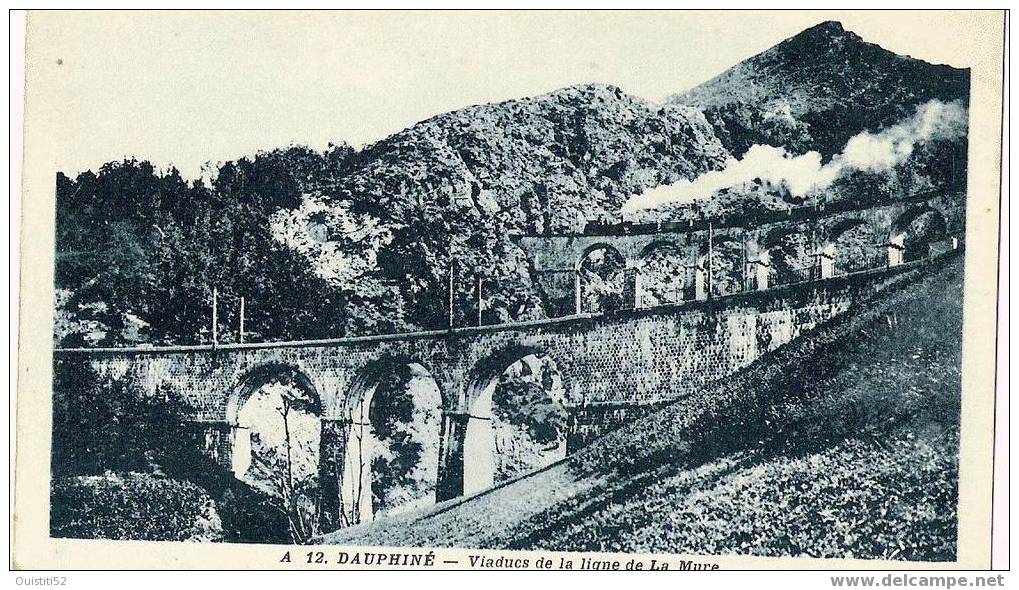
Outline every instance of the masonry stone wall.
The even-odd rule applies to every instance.
[[[532,262],[532,275],[543,293],[547,312],[552,315],[572,313],[575,307],[578,268],[586,254],[596,248],[606,248],[618,252],[626,262],[627,269],[639,269],[647,252],[656,245],[667,244],[688,251],[685,264],[689,266],[701,265],[710,240],[717,246],[720,241],[730,240],[742,249],[742,258],[749,263],[768,260],[768,252],[782,236],[793,235],[803,244],[797,263],[808,266],[817,262],[811,259],[823,250],[834,256],[845,255],[834,242],[847,225],[860,224],[867,227],[875,242],[872,246],[881,248],[894,237],[901,220],[921,210],[933,211],[943,219],[950,236],[960,239],[965,231],[965,195],[936,193],[919,195],[878,204],[835,203],[827,207],[790,209],[787,214],[772,212],[767,219],[717,220],[712,224],[705,220],[697,222],[640,226],[622,226],[600,235],[519,236],[517,240]],[[640,294],[632,281],[627,281],[628,307],[639,306]],[[850,261],[839,267],[861,268],[862,264]],[[730,277],[746,285],[748,276]],[[810,275],[811,269],[801,269],[805,278]]]
[[[228,469],[237,414],[245,399],[275,374],[288,371],[318,399],[323,426],[320,457],[323,490],[339,490],[346,436],[352,409],[375,383],[396,366],[413,363],[426,369],[435,380],[442,396],[443,422],[437,437],[440,461],[437,500],[463,494],[466,440],[473,402],[512,364],[528,355],[547,355],[554,360],[563,380],[563,400],[570,415],[567,448],[576,449],[610,428],[744,368],[767,353],[858,305],[891,281],[905,280],[921,263],[750,293],[647,309],[478,328],[313,342],[137,349],[64,350],[55,352],[56,371],[76,371],[89,364],[101,379],[128,381],[149,395],[175,396],[188,402],[201,450]],[[336,503],[323,502],[323,510],[335,514]]]

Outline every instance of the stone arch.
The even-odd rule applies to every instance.
[[[740,237],[724,234],[712,236],[710,252],[710,270],[709,267],[709,248],[707,242],[702,243],[698,249],[697,274],[698,292],[702,298],[708,294],[709,286],[711,296],[718,297],[734,294],[746,290],[747,280],[747,268],[746,245]]]
[[[939,210],[927,204],[924,204],[905,210],[893,223],[890,229],[887,242],[888,246],[888,265],[893,266],[902,263],[926,258],[930,253],[930,245],[948,238],[948,225],[945,215]]]
[[[839,220],[828,229],[826,239],[818,254],[818,270],[821,279],[883,266],[884,262],[879,236],[875,234],[874,228],[862,218],[851,217]]]
[[[409,356],[385,355],[369,362],[356,374],[345,395],[338,399],[334,414],[339,417],[338,445],[343,459],[337,467],[340,520],[343,526],[369,522],[380,512],[396,514],[434,501],[438,476],[441,421],[443,394],[431,371],[421,362]]]
[[[622,308],[625,288],[627,260],[618,248],[607,242],[602,241],[589,246],[582,251],[576,262],[575,269],[575,292],[576,308],[577,312],[601,313]]]
[[[251,398],[264,387],[276,383],[295,386],[304,392],[310,401],[309,412],[320,419],[323,413],[323,406],[319,391],[305,371],[294,364],[271,362],[258,365],[245,373],[228,397],[225,412],[226,423],[232,428],[230,448],[230,468],[235,477],[241,480],[251,465],[253,449],[252,444],[253,425],[245,423],[241,413]]]
[[[867,223],[861,218],[855,217],[839,219],[828,228],[827,235],[827,242],[832,242],[836,241],[847,232],[852,230],[861,225]]]
[[[560,369],[553,358],[542,349],[535,346],[516,344],[504,348],[478,361],[475,365],[466,386],[464,399],[467,421],[463,434],[463,494],[468,495],[484,490],[501,480],[518,473],[541,467],[565,457],[566,448],[564,384]],[[548,387],[532,382],[530,387],[525,387],[525,397],[536,394],[544,410],[552,410],[552,421],[558,416],[562,421],[555,436],[543,425],[544,432],[538,444],[531,438],[522,436],[524,426],[511,424],[500,417],[503,398],[496,396],[501,380],[510,371],[518,371],[525,376],[550,380]],[[511,461],[507,460],[506,453],[516,453]],[[521,454],[520,446],[526,447]]]
[[[225,417],[228,423],[236,425],[236,419],[244,403],[261,387],[276,380],[285,379],[311,394],[317,405],[317,412],[321,415],[324,406],[318,389],[305,371],[295,364],[270,362],[261,364],[247,371],[241,378],[228,398],[225,411]]]
[[[608,251],[620,259],[625,261],[625,257],[619,249],[608,241],[597,241],[585,247],[579,254],[574,264],[574,270],[580,270],[584,262],[592,253],[603,250]]]
[[[814,278],[815,264],[814,256],[815,248],[813,236],[796,225],[780,225],[767,232],[762,240],[757,277],[758,288],[763,288],[806,281]]]
[[[365,397],[371,397],[374,392],[374,388],[388,375],[406,369],[411,376],[420,377],[428,376],[433,377],[434,373],[425,362],[410,355],[400,354],[385,354],[372,359],[358,369],[349,383],[344,393],[338,396],[329,414],[339,417],[349,416]],[[446,393],[440,389],[443,403],[447,402]]]
[[[641,308],[678,303],[693,296],[694,270],[688,249],[672,240],[654,240],[644,247],[639,256],[639,266],[637,272],[637,283],[640,287],[636,295],[636,306]]]

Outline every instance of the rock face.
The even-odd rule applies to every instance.
[[[948,101],[960,99],[968,103],[970,71],[943,65],[935,65],[888,51],[844,29],[839,22],[828,21],[812,27],[741,63],[705,83],[670,98],[668,103],[694,106],[702,109],[725,146],[738,157],[755,143],[784,146],[798,152],[817,150],[826,156],[839,152],[848,138],[864,130],[874,131],[891,124],[912,113],[918,105],[933,99]]]
[[[391,217],[402,208],[424,202],[441,206],[470,204],[484,216],[502,216],[511,229],[539,232],[580,230],[589,218],[618,216],[619,207],[629,195],[653,186],[695,176],[721,166],[728,154],[699,110],[680,105],[657,106],[627,94],[614,86],[591,84],[565,88],[541,96],[465,108],[428,119],[364,149],[347,175],[322,196],[370,204],[380,218]]]
[[[305,197],[302,209],[293,215],[288,241],[299,246],[321,276],[338,276],[336,256],[376,262],[346,285],[364,300],[379,300],[383,290],[400,292],[380,299],[396,302],[396,310],[379,312],[412,326],[434,328],[449,325],[448,288],[453,284],[452,311],[454,324],[477,321],[479,290],[483,290],[482,323],[539,318],[543,312],[541,295],[529,274],[529,261],[509,236],[522,233],[540,234],[581,232],[591,219],[619,219],[622,204],[636,192],[722,167],[729,155],[699,110],[681,105],[656,106],[608,85],[591,84],[564,88],[541,96],[464,108],[422,121],[354,154],[331,179]],[[379,228],[375,235],[351,239],[365,228]]]
[[[161,175],[147,162],[110,163],[97,174],[83,173],[74,181],[58,176],[58,250],[66,257],[57,268],[62,292],[58,305],[57,340],[134,342],[138,331],[162,341],[193,342],[204,337],[208,287],[219,284],[220,304],[233,307],[246,295],[249,325],[261,338],[290,339],[387,332],[533,319],[548,313],[548,295],[531,274],[533,264],[512,238],[516,234],[579,233],[590,220],[619,221],[627,198],[649,189],[717,170],[755,143],[769,143],[795,153],[815,149],[830,157],[854,134],[895,123],[931,99],[967,100],[969,72],[899,56],[864,41],[837,23],[823,23],[791,38],[660,106],[604,84],[577,85],[534,97],[463,108],[427,119],[361,150],[341,144],[321,153],[295,146],[223,164],[210,185],[186,183],[177,173]],[[965,141],[919,149],[895,178],[873,174],[859,175],[841,192],[847,195],[912,193],[919,186],[953,185],[964,179]],[[745,191],[718,192],[698,209],[644,211],[645,221],[701,218],[753,207],[768,209],[789,205],[770,186],[757,182]],[[95,250],[111,253],[109,264],[81,254]],[[221,223],[193,223],[197,217]]]

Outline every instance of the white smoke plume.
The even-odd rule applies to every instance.
[[[812,191],[825,189],[841,176],[856,171],[877,172],[890,169],[908,160],[917,143],[935,140],[948,140],[964,136],[967,132],[968,111],[961,101],[944,102],[932,100],[919,106],[913,115],[888,128],[875,133],[864,131],[848,140],[841,154],[835,155],[829,163],[822,165],[820,153],[813,151],[796,156],[779,147],[754,144],[741,159],[730,159],[724,169],[705,173],[693,180],[681,180],[670,185],[662,185],[631,197],[623,206],[624,214],[669,203],[684,204],[711,197],[720,190],[741,185],[758,179],[773,189],[784,189],[798,198]]]

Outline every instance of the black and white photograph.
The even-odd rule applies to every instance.
[[[28,302],[53,320],[30,327],[50,349],[31,361],[46,372],[36,403],[48,419],[33,426],[49,452],[34,466],[47,487],[40,536],[50,540],[160,542],[159,546],[283,546],[261,565],[432,567],[424,551],[456,550],[442,557],[449,568],[534,569],[536,551],[554,557],[554,569],[618,569],[619,554],[684,557],[646,561],[650,569],[716,569],[724,558],[790,558],[933,564],[973,563],[964,524],[966,494],[964,441],[991,435],[999,145],[971,145],[978,80],[959,31],[986,30],[988,47],[1001,45],[1002,12],[915,14],[908,28],[902,14],[773,12],[69,12],[28,14],[29,110],[34,71],[45,71],[50,109],[66,109],[37,141],[48,143],[50,235],[22,233],[23,242],[52,243],[51,257],[22,267],[22,280],[43,283],[53,296]],[[981,377],[964,380],[964,354],[987,363]],[[994,178],[973,183],[975,165]],[[990,492],[989,474],[970,488]],[[990,463],[990,448],[968,447]]]

